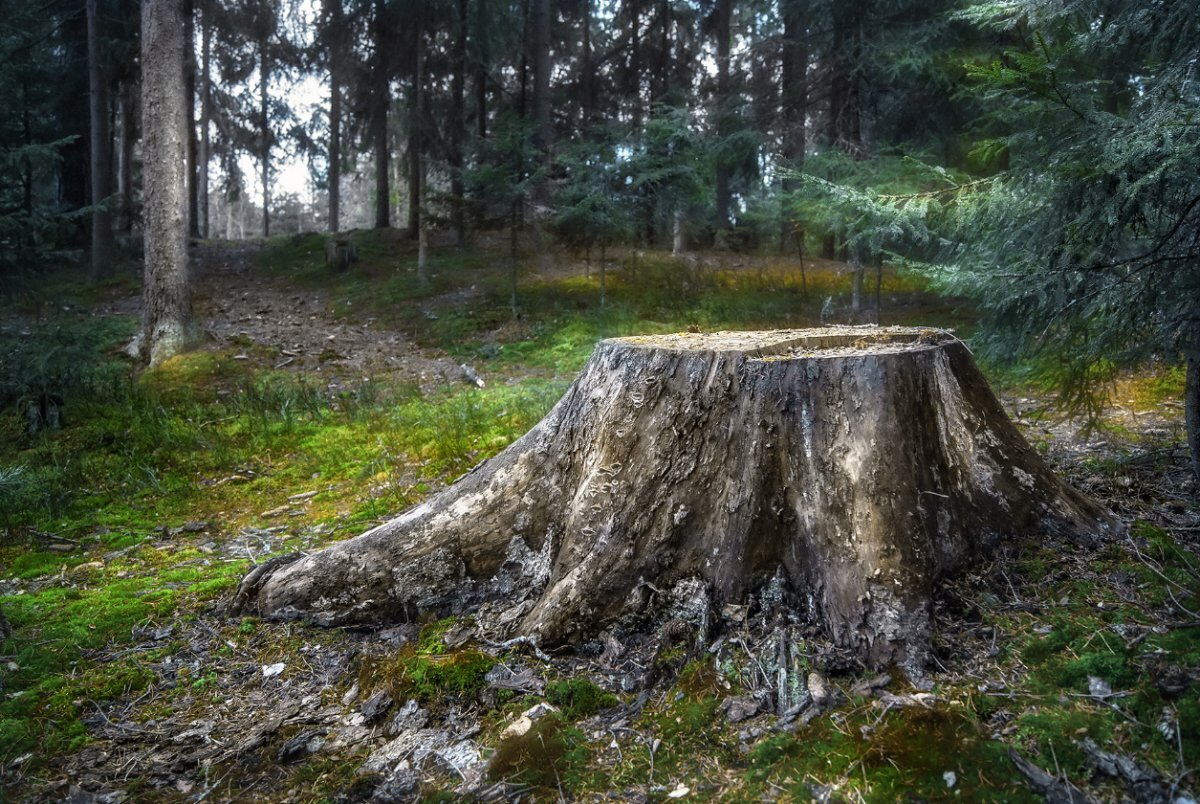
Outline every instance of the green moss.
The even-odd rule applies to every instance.
[[[619,702],[616,696],[603,690],[589,679],[582,677],[556,680],[548,683],[545,692],[546,699],[561,710],[564,716],[571,721],[596,714],[600,710],[613,707]]]
[[[383,685],[397,700],[414,696],[427,704],[443,704],[449,699],[472,699],[486,686],[485,675],[496,663],[495,658],[479,651],[469,649],[433,654],[424,653],[409,647],[393,657],[369,660],[363,663],[359,673],[360,684],[366,689],[373,689]]]
[[[806,799],[812,794],[796,780],[814,780],[824,784],[839,783],[861,792],[867,801],[923,800],[1036,801],[1017,775],[1001,743],[983,738],[972,720],[959,712],[943,709],[907,708],[891,712],[879,723],[870,710],[839,724],[826,717],[794,735],[773,735],[757,743],[751,752],[747,777],[753,785],[771,783],[765,787],[773,790],[782,780],[791,794]],[[946,772],[954,773],[954,787],[947,785]]]
[[[523,735],[506,738],[497,747],[488,767],[489,778],[551,790],[556,790],[564,786],[574,787],[589,759],[586,736],[580,731],[569,726],[567,720],[558,714],[550,714],[541,718]]]

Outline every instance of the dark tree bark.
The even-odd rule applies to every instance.
[[[453,208],[451,214],[457,248],[462,249],[466,246],[465,202],[463,169],[464,165],[464,143],[466,138],[465,105],[465,80],[469,9],[469,0],[458,0],[457,25],[453,55],[452,96],[452,114],[450,138],[450,177]]]
[[[330,27],[329,36],[330,105],[329,118],[330,134],[328,156],[328,228],[331,233],[338,233],[340,223],[340,193],[342,104],[342,51],[344,40],[344,12],[341,0],[325,0],[326,21]]]
[[[197,68],[194,40],[195,0],[186,0],[184,6],[185,28],[185,94],[187,106],[187,169],[188,191],[188,230],[191,237],[196,238],[200,237],[199,214],[199,186],[197,171],[199,162],[195,115],[196,98]]]
[[[631,111],[632,128],[635,136],[641,134],[643,121],[641,82],[642,63],[641,32],[641,4],[644,0],[626,0],[625,4],[626,12],[629,18],[629,47],[627,69],[628,81],[627,92],[632,104]]]
[[[424,44],[425,36],[422,12],[418,11],[413,21],[413,63],[408,112],[409,207],[408,212],[408,236],[412,239],[418,239],[420,235],[422,192],[421,186],[424,139],[422,118],[424,82]]]
[[[488,129],[487,115],[488,67],[489,56],[487,46],[487,38],[484,26],[486,19],[486,5],[485,0],[477,0],[476,4],[477,34],[475,38],[476,42],[476,76],[475,83],[476,119],[477,133],[481,140],[486,138]]]
[[[550,80],[552,67],[551,54],[551,13],[550,0],[534,0],[533,17],[533,54],[534,70],[533,99],[536,147],[544,157],[548,153],[553,137],[551,118]]]
[[[200,133],[197,171],[196,194],[198,199],[199,237],[208,238],[210,230],[209,183],[209,167],[211,159],[210,121],[211,117],[211,49],[213,26],[211,0],[201,0],[202,49],[201,58],[200,113]]]
[[[110,134],[107,83],[103,64],[101,23],[97,8],[97,0],[87,0],[89,99],[91,152],[92,240],[91,256],[93,277],[97,279],[106,279],[114,274],[114,244],[112,218],[109,206],[112,194],[112,172],[111,165],[112,139]]]
[[[134,148],[137,138],[136,83],[130,79],[121,83],[119,91],[119,111],[120,129],[119,133],[117,181],[118,209],[118,230],[127,235],[131,234],[134,221],[133,176]]]
[[[683,590],[704,602],[697,617],[716,623],[725,604],[744,604],[770,587],[869,666],[901,665],[918,670],[928,654],[932,626],[930,600],[938,584],[974,564],[986,551],[1019,534],[1051,531],[1089,543],[1117,526],[1108,513],[1058,479],[1008,420],[961,341],[942,331],[911,328],[836,328],[832,329],[636,337],[604,341],[558,405],[528,434],[441,493],[376,529],[318,553],[265,565],[245,578],[232,608],[329,625],[400,620],[475,611],[489,635],[531,635],[550,645],[578,644],[607,628],[630,632],[671,615],[648,603],[652,590]]]
[[[387,12],[385,3],[381,0],[376,0],[372,27],[373,31],[374,64],[372,72],[372,102],[374,107],[371,119],[375,164],[375,228],[382,229],[390,227],[390,148],[389,137],[390,79],[387,67]]]
[[[784,26],[781,59],[781,115],[783,122],[783,157],[787,164],[797,171],[803,168],[807,146],[806,127],[808,100],[808,0],[782,0],[782,10]],[[803,246],[803,235],[796,230],[791,215],[783,214],[781,224],[780,253],[791,253],[793,242],[798,248]],[[784,178],[782,185],[785,195],[798,189],[795,178]]]
[[[723,147],[724,141],[729,135],[730,74],[731,68],[731,32],[732,0],[717,0],[715,12],[715,29],[717,60],[717,84],[716,109],[718,138],[723,142],[717,148]],[[730,217],[731,196],[730,183],[730,168],[726,159],[718,153],[716,164],[714,196],[715,212],[714,226],[718,230],[729,230],[732,225]]]
[[[863,143],[861,129],[861,103],[858,71],[861,58],[862,36],[862,18],[866,11],[857,1],[834,4],[832,17],[833,33],[832,40],[829,96],[830,100],[828,138],[831,143],[854,156],[863,156]]]
[[[260,124],[261,151],[260,158],[262,190],[262,231],[264,239],[270,235],[270,163],[271,137],[268,98],[269,78],[270,74],[268,49],[269,41],[269,34],[265,34],[259,42],[259,92],[260,108],[259,112]]]
[[[143,70],[142,86],[145,259],[143,352],[152,367],[184,350],[190,311],[186,226],[187,210],[186,149],[187,129],[184,72],[184,25],[182,0],[145,0],[142,7],[141,53]]]
[[[61,149],[58,166],[59,180],[57,190],[57,199],[60,207],[76,211],[90,204],[90,120],[87,59],[88,51],[88,38],[86,14],[72,13],[65,16],[61,26],[63,56],[71,68],[64,77],[63,85],[56,88],[57,126],[62,136],[77,135],[76,139],[66,143]],[[76,12],[82,9],[77,2],[71,5]],[[77,235],[85,235],[81,228]]]
[[[1196,304],[1191,311],[1188,332],[1188,340],[1185,346],[1186,371],[1185,384],[1185,417],[1187,434],[1196,486],[1200,495],[1200,304]]]
[[[581,130],[586,133],[590,130],[595,119],[596,100],[595,93],[594,59],[592,37],[592,0],[584,0],[583,7],[582,32],[582,45],[583,73],[581,77],[583,116]]]

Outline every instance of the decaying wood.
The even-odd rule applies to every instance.
[[[965,346],[948,332],[913,328],[842,328],[633,337],[603,341],[566,395],[535,429],[447,489],[382,526],[316,554],[258,567],[243,581],[234,607],[274,618],[301,618],[323,625],[393,621],[476,611],[495,637],[531,636],[547,647],[575,644],[611,628],[619,634],[683,618],[705,633],[733,603],[758,612],[786,610],[820,626],[869,666],[922,665],[930,639],[930,602],[935,586],[1007,538],[1038,531],[1089,543],[1117,527],[1110,514],[1060,481],[1008,420]]]

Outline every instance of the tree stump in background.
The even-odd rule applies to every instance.
[[[475,611],[501,636],[534,635],[545,645],[576,644],[607,628],[633,631],[687,608],[709,628],[726,605],[780,596],[870,667],[897,663],[918,670],[929,651],[931,598],[937,586],[1006,539],[1028,532],[1053,533],[1089,543],[1117,526],[1106,511],[1059,480],[1009,421],[963,343],[946,331],[914,328],[842,328],[630,337],[603,341],[566,395],[532,431],[443,491],[384,525],[312,555],[273,561],[254,570],[242,583],[233,607],[275,618],[301,618],[320,624],[376,623]]]

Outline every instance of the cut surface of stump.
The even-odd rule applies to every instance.
[[[671,617],[688,616],[705,630],[723,607],[779,597],[868,665],[921,665],[929,649],[931,600],[935,587],[1008,538],[1036,531],[1091,543],[1117,526],[1108,512],[1060,481],[1010,422],[963,343],[944,329],[838,327],[817,329],[644,336],[604,340],[556,407],[526,435],[443,491],[367,533],[308,556],[275,560],[248,574],[235,598],[234,609],[328,625],[414,620],[421,616],[478,612],[500,636],[535,636],[544,646],[578,644],[605,629],[630,630]]]

